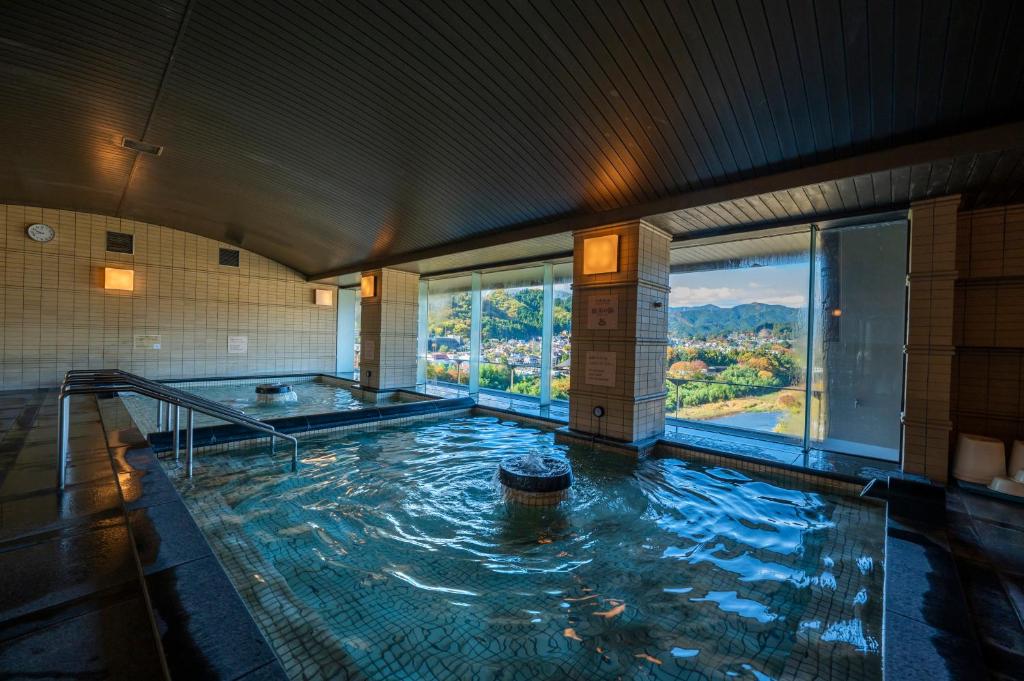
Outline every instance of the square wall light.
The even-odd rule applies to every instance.
[[[322,306],[333,306],[333,295],[331,290],[327,289],[315,289],[315,305]]]
[[[361,298],[373,298],[376,294],[376,275],[364,275],[361,279]]]
[[[115,290],[134,291],[134,270],[128,269],[121,269],[109,267],[104,267],[104,288],[110,290]]]
[[[583,244],[583,274],[588,275],[618,272],[618,250],[619,234],[610,234],[604,236],[585,238]]]

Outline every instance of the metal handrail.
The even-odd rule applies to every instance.
[[[278,432],[273,426],[246,415],[240,411],[187,392],[120,370],[75,370],[67,372],[61,384],[58,397],[58,489],[65,489],[70,417],[70,396],[77,394],[92,394],[108,392],[131,392],[157,400],[158,418],[158,429],[165,421],[169,426],[173,420],[173,441],[176,461],[179,456],[180,446],[179,433],[180,408],[184,407],[187,411],[186,430],[186,476],[191,478],[193,473],[193,450],[194,412],[198,411],[228,422],[254,429],[270,436],[272,453],[276,436],[293,443],[291,469],[294,473],[298,467],[298,440],[293,436]],[[175,405],[172,419],[170,406]]]

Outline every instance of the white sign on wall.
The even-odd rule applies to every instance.
[[[247,354],[247,350],[248,336],[228,336],[227,343],[227,350],[228,354]]]
[[[587,330],[613,330],[618,328],[618,295],[590,295],[587,300]]]
[[[373,340],[361,340],[360,357],[360,361],[373,361],[375,358],[375,349]]]
[[[584,381],[587,385],[609,387],[614,387],[616,382],[616,353],[609,351],[586,351],[585,356],[585,370]]]
[[[134,349],[144,349],[159,350],[161,347],[161,335],[134,335]]]

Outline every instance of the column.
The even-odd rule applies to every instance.
[[[470,339],[470,361],[468,383],[469,394],[475,396],[479,393],[480,366],[482,339],[482,306],[481,273],[474,271],[471,275],[471,316]]]
[[[670,235],[642,220],[627,223],[579,231],[574,234],[573,314],[571,335],[570,430],[624,442],[640,442],[662,434],[664,430],[665,368],[669,282],[669,259]]]
[[[954,306],[956,270],[956,232],[960,195],[912,203],[910,222],[910,256],[909,261],[905,401],[903,436],[903,471],[925,476],[935,482],[944,483],[948,480],[951,424],[950,403],[953,356]]]
[[[543,286],[542,321],[542,328],[540,392],[540,406],[550,406],[551,396],[552,352],[553,324],[553,264],[544,263]]]
[[[360,385],[371,389],[386,390],[415,386],[417,377],[417,343],[419,274],[384,268],[363,272],[361,286],[361,338]]]
[[[355,307],[358,303],[357,296],[358,292],[350,289],[337,289],[338,306],[337,335],[337,358],[336,371],[340,373],[352,372],[354,368],[354,351],[355,337],[354,333],[355,317]]]

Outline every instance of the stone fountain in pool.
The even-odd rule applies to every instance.
[[[566,498],[573,480],[571,465],[568,460],[533,452],[506,458],[499,464],[498,477],[507,500],[531,506],[555,506]]]

